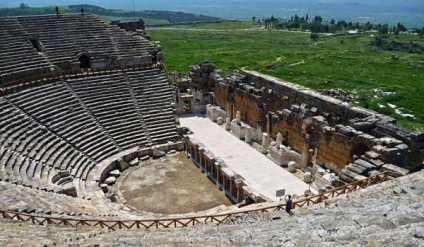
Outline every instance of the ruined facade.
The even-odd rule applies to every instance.
[[[205,111],[213,121],[217,121],[217,117],[235,119],[238,111],[242,121],[256,130],[260,130],[267,134],[274,139],[281,134],[283,144],[289,148],[291,152],[296,151],[299,156],[291,156],[302,166],[312,166],[316,164],[353,178],[357,175],[366,175],[372,170],[378,170],[384,166],[393,168],[392,164],[401,167],[414,168],[422,163],[424,158],[424,134],[420,132],[414,132],[408,131],[396,125],[396,120],[387,116],[358,107],[352,106],[348,103],[331,97],[325,96],[314,91],[298,85],[252,71],[243,71],[243,75],[223,78],[213,71],[215,66],[207,61],[191,68],[190,74],[192,79],[191,86],[199,95],[207,96],[208,102],[204,103]],[[256,141],[260,142],[260,134]]]

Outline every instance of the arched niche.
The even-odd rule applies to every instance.
[[[87,69],[91,67],[91,64],[90,57],[86,55],[82,55],[79,57],[80,67],[82,69]]]

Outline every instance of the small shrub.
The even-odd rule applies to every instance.
[[[313,40],[318,40],[319,39],[319,35],[317,33],[313,33],[310,35],[310,39]]]

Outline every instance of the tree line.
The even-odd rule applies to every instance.
[[[337,21],[333,19],[329,21],[324,21],[323,17],[318,15],[310,18],[308,14],[305,16],[301,16],[295,15],[288,18],[276,18],[272,16],[268,18],[263,18],[262,20],[258,20],[259,23],[263,23],[266,28],[283,29],[294,30],[309,31],[313,33],[335,33],[343,31],[352,30],[358,30],[358,32],[364,32],[374,30],[378,31],[381,34],[386,34],[389,32],[395,33],[397,35],[401,32],[405,32],[409,30],[401,23],[397,24],[390,28],[388,24],[375,24],[368,22],[364,23],[356,22],[349,22],[342,20]],[[412,31],[424,36],[424,26],[422,29],[418,28]],[[256,17],[253,17],[252,20],[256,22]]]

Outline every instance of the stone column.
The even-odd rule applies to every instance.
[[[232,178],[229,178],[229,192],[231,193],[228,193],[232,196],[234,196],[234,177],[230,177]]]
[[[257,126],[257,139],[258,143],[261,143],[262,141],[263,133],[262,126],[258,125]]]
[[[267,153],[269,140],[268,140],[269,138],[267,133],[263,133],[262,140],[262,142],[261,153],[265,154]]]
[[[276,145],[277,149],[280,149],[283,141],[282,133],[281,135],[280,131],[277,135],[276,140]]]
[[[200,147],[198,148],[199,152],[198,150],[199,154],[199,167],[202,168],[204,161],[204,157],[203,152],[204,154],[204,148],[202,147]]]
[[[309,144],[305,142],[303,145],[301,161],[302,162],[301,165],[302,168],[306,168],[308,166],[309,156],[310,152],[309,154]]]
[[[314,150],[313,149],[309,149],[309,155],[308,164],[311,164],[313,162],[314,156]]]
[[[236,190],[237,190],[236,194],[237,192],[236,198],[237,196],[237,203],[240,203],[244,198],[242,197],[243,195],[242,187],[243,185],[241,180],[235,180]]]
[[[195,153],[194,159],[195,158],[194,160],[197,162],[199,162],[199,148],[197,145],[194,151]]]
[[[315,164],[317,159],[317,155],[318,149],[319,148],[315,147],[313,156],[312,163]]]
[[[216,173],[216,177],[218,188],[219,186],[220,181],[221,173],[220,175],[221,171],[221,163],[220,165],[217,161],[215,164]]]
[[[226,118],[225,128],[227,131],[231,130],[231,119],[230,118]]]
[[[252,131],[251,127],[246,127],[245,141],[246,143],[250,143],[252,140]]]
[[[241,123],[241,115],[239,111],[237,111],[236,114],[236,123],[239,124]]]

